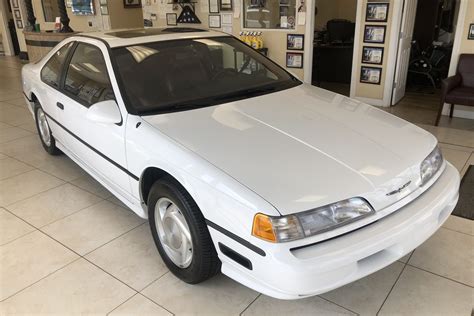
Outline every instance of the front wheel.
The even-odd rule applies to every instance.
[[[165,178],[156,182],[151,188],[148,200],[149,221],[154,241],[163,260],[171,272],[180,279],[188,283],[195,284],[209,279],[219,271],[220,263],[203,216],[197,205],[186,190],[172,178]]]
[[[35,117],[36,125],[41,142],[44,149],[51,155],[60,155],[61,151],[56,147],[56,143],[48,124],[46,115],[40,105],[36,103],[35,110]]]

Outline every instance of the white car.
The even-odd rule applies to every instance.
[[[141,217],[148,218],[159,253],[170,270],[183,281],[193,283],[204,281],[220,271],[244,285],[270,296],[283,299],[303,298],[331,290],[380,270],[413,250],[433,234],[450,215],[458,200],[459,175],[456,169],[443,159],[434,136],[412,124],[366,104],[301,82],[276,64],[235,38],[218,32],[182,28],[115,31],[77,35],[67,38],[37,63],[24,66],[22,72],[24,95],[35,118],[43,147],[51,154],[65,153]]]

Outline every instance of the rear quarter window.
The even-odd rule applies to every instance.
[[[63,64],[64,64],[66,57],[74,42],[71,42],[66,44],[61,48],[57,51],[53,55],[44,66],[41,71],[41,80],[47,84],[55,88],[59,88],[59,81]]]

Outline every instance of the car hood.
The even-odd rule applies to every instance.
[[[418,189],[420,163],[436,145],[436,139],[430,134],[412,124],[376,108],[352,99],[321,89],[307,85],[301,85],[294,88],[240,101],[188,111],[148,116],[142,116],[144,120],[168,136],[191,150],[258,194],[284,215],[307,210],[351,197],[360,196],[368,200],[376,210],[382,209]],[[392,193],[401,187],[405,187],[400,192]]]

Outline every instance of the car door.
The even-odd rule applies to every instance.
[[[66,148],[89,168],[98,177],[123,196],[130,196],[130,175],[126,170],[125,140],[125,128],[126,110],[122,108],[116,103],[123,121],[116,123],[101,123],[88,118],[88,111],[100,102],[108,100],[114,100],[123,105],[121,98],[117,98],[120,94],[113,78],[109,74],[113,74],[106,47],[101,43],[94,44],[78,41],[66,65],[62,86],[63,95],[57,100],[57,106],[67,139],[65,143]]]
[[[57,99],[61,96],[62,92],[60,90],[60,81],[64,65],[68,55],[74,45],[74,42],[70,42],[65,44],[54,52],[42,68],[40,74],[41,81],[45,84],[41,85],[38,85],[37,95],[41,98],[39,100],[44,112],[51,118],[48,122],[51,130],[55,138],[62,143],[64,142],[63,135],[63,131],[56,122],[60,120],[58,110],[56,106]]]

